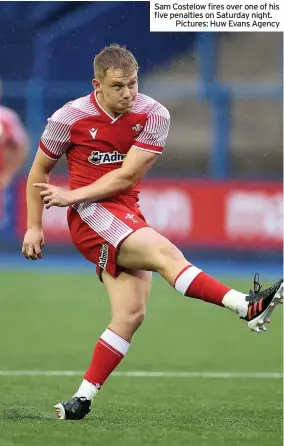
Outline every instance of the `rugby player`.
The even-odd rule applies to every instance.
[[[176,246],[149,226],[140,210],[138,197],[141,180],[147,171],[156,163],[164,148],[170,124],[170,116],[168,110],[156,100],[138,92],[138,64],[133,54],[124,47],[114,44],[103,49],[94,59],[93,91],[88,95],[69,102],[51,116],[42,135],[37,153],[29,175],[27,186],[27,201],[28,221],[22,249],[23,255],[28,259],[41,259],[44,240],[42,225],[43,206],[47,209],[53,206],[68,207],[68,224],[74,245],[87,259],[97,265],[97,274],[108,292],[112,313],[111,321],[96,343],[90,365],[78,390],[69,401],[61,402],[56,405],[57,416],[61,419],[81,419],[90,411],[91,403],[108,377],[124,357],[130,347],[133,336],[145,318],[146,306],[150,295],[153,271],[158,272],[171,286],[184,295],[232,310],[255,331],[265,330],[265,325],[276,305],[283,300],[283,285],[282,280],[263,292],[256,281],[254,290],[246,294],[230,288],[211,277],[188,261]],[[59,159],[65,153],[69,167],[70,191],[65,189],[49,184],[49,174]]]
[[[28,138],[27,133],[17,113],[10,108],[0,105],[0,190],[4,190],[11,185],[15,177],[22,167],[26,159],[28,152]]]

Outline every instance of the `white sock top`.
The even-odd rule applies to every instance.
[[[246,317],[248,310],[248,301],[246,301],[246,299],[247,295],[238,291],[232,289],[227,292],[223,298],[222,303],[225,307],[235,312],[241,317]]]

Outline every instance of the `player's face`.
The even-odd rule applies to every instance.
[[[120,114],[125,114],[130,112],[136,101],[138,90],[138,82],[137,71],[136,71],[129,75],[124,75],[123,71],[119,69],[111,69],[113,70],[108,70],[106,75],[102,80],[93,80],[93,85],[102,102],[102,105],[113,113]]]

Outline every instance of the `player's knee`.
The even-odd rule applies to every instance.
[[[128,324],[136,330],[141,326],[145,319],[146,315],[146,311],[143,309],[140,310],[132,314],[128,315]]]
[[[119,325],[124,327],[128,330],[134,333],[142,324],[146,316],[146,311],[144,308],[140,308],[134,311],[124,311],[117,315],[115,315],[114,314],[112,322],[116,324],[114,325]]]
[[[159,245],[156,250],[156,254],[157,272],[161,273],[162,272],[169,267],[169,264],[176,261],[181,261],[179,260],[183,259],[183,255],[179,249],[173,244],[167,240]]]

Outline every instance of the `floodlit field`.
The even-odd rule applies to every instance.
[[[55,419],[54,403],[72,397],[81,380],[81,373],[88,365],[95,342],[109,321],[109,306],[105,291],[94,275],[73,273],[67,274],[1,272],[0,277],[1,288],[0,301],[1,322],[0,331],[1,354],[0,359],[0,446],[88,445],[111,446],[149,445],[174,446],[186,445],[199,446],[261,446],[282,446],[282,381],[279,377],[282,370],[282,318],[280,307],[274,313],[267,333],[256,334],[248,331],[245,324],[231,312],[200,302],[183,298],[160,279],[155,279],[146,321],[137,334],[130,350],[118,370],[118,374],[110,378],[94,402],[92,413],[80,422],[61,422]],[[247,291],[252,284],[226,279],[228,285]],[[126,376],[126,372],[146,372],[143,376]],[[160,376],[151,376],[151,372],[161,372]],[[203,376],[192,372],[209,372]],[[71,371],[71,376],[65,375],[64,371]],[[49,371],[60,372],[50,376]]]

